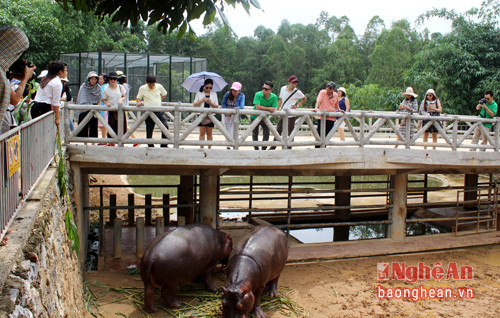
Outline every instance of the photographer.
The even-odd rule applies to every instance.
[[[493,99],[493,91],[486,91],[483,99],[481,99],[476,107],[476,109],[480,111],[479,118],[485,118],[490,119],[495,117],[497,112],[498,107],[497,103]],[[472,144],[478,144],[480,136],[482,140],[482,145],[487,144],[487,136],[483,134],[479,126],[477,126],[474,132]],[[489,130],[491,129],[493,123],[483,123],[483,126]],[[471,148],[470,151],[475,151],[475,148]],[[481,151],[485,151],[484,147]]]
[[[14,62],[7,72],[7,77],[9,81],[11,89],[10,99],[10,103],[4,116],[2,121],[1,130],[1,134],[13,128],[18,125],[15,120],[12,114],[16,107],[21,101],[26,87],[27,82],[34,77],[34,71],[37,67],[22,59],[18,59],[18,60]]]

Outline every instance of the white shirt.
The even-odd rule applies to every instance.
[[[214,104],[219,105],[218,102],[218,98],[216,93],[212,90],[210,93],[210,98],[209,98]],[[196,102],[201,100],[205,97],[205,93],[203,92],[197,92],[195,96],[195,98],[193,103],[197,103]],[[199,106],[202,107],[204,107],[204,104],[203,104]]]
[[[122,85],[118,84],[116,89],[112,89],[109,85],[104,89],[103,95],[103,99],[106,99],[113,106],[118,106],[118,102],[121,97],[126,94],[125,88]]]
[[[294,105],[298,102],[296,101],[305,97],[305,96],[301,91],[297,89],[293,89],[290,91],[288,91],[288,86],[283,86],[280,91],[280,93],[279,97],[282,101],[282,103],[281,110],[290,109],[292,108],[290,107]],[[295,92],[291,98],[287,98],[296,90],[298,91],[296,92]],[[293,117],[295,116],[291,116],[289,117]]]
[[[42,87],[38,90],[34,100],[36,102],[43,103],[55,106],[61,106],[61,98],[63,86],[60,76],[57,76],[51,80],[43,89]]]

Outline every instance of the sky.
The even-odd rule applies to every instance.
[[[405,18],[409,20],[412,26],[415,27],[415,20],[421,14],[434,8],[440,8],[455,9],[457,13],[462,13],[473,7],[479,8],[483,0],[470,0],[466,1],[450,0],[419,0],[415,1],[399,0],[346,0],[342,1],[316,0],[258,0],[265,12],[252,7],[249,16],[243,8],[231,9],[225,11],[231,25],[238,37],[251,36],[257,26],[262,25],[276,32],[283,19],[287,19],[292,24],[314,24],[322,11],[328,12],[329,16],[341,17],[345,15],[349,18],[351,26],[358,36],[363,34],[368,23],[373,16],[378,15],[383,19],[387,28],[391,27],[392,22]],[[434,19],[426,22],[423,28],[418,27],[419,31],[427,26],[431,33],[436,32],[446,33],[450,31],[451,22],[439,19]],[[191,24],[197,34],[203,34],[202,22],[196,22]]]

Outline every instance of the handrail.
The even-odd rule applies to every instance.
[[[250,149],[255,146],[280,147],[286,149],[291,147],[310,148],[316,146],[322,148],[334,146],[356,146],[361,147],[384,146],[403,146],[408,149],[425,146],[450,149],[454,151],[461,149],[499,151],[499,126],[496,118],[490,119],[461,115],[425,116],[383,111],[353,111],[346,113],[336,112],[314,111],[310,109],[282,110],[273,112],[254,110],[247,106],[243,109],[205,108],[195,107],[191,104],[183,103],[163,103],[159,106],[136,106],[132,101],[129,106],[108,107],[101,105],[67,105],[69,110],[85,110],[90,112],[73,132],[69,131],[69,121],[64,119],[66,144],[81,143],[114,143],[121,147],[128,144],[168,144],[176,148],[184,146],[218,146],[236,149],[243,147]],[[91,138],[77,137],[78,133],[93,116],[97,117],[112,138]],[[223,137],[209,141],[188,138],[203,120],[209,118]],[[131,138],[132,134],[141,126],[148,117],[152,118],[158,128],[167,138],[161,139]],[[278,118],[296,116],[295,124],[290,136],[280,136],[270,118]],[[270,141],[253,141],[251,137],[252,131],[260,122],[264,122],[270,132]],[[118,111],[118,133],[112,130],[99,112],[103,110]],[[427,121],[426,125],[416,125],[412,138],[408,138],[398,130],[402,120],[417,123]],[[328,134],[323,130],[318,133],[315,122],[317,118],[325,121],[326,117],[337,117],[333,128]],[[422,143],[421,138],[427,129],[432,126],[436,127],[439,140],[437,143],[430,142]],[[122,134],[124,112],[138,112],[136,119],[127,132]],[[477,126],[487,137],[487,142],[483,144],[472,144],[466,141],[472,137]],[[234,134],[227,131],[219,116],[225,114],[231,114],[234,121]],[[164,126],[154,112],[164,112],[170,121],[168,127]],[[247,125],[241,123],[239,117],[257,115],[256,119]],[[345,122],[346,140],[338,140],[338,129]],[[288,120],[283,120],[283,131],[288,131]],[[489,122],[495,126],[492,131],[483,125]],[[410,136],[410,125],[406,125],[406,135]],[[386,135],[381,138],[381,133]]]

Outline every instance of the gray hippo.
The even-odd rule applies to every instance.
[[[247,318],[250,312],[259,318],[267,316],[260,307],[260,296],[264,291],[269,295],[274,297],[278,296],[278,292],[277,288],[279,276],[284,268],[288,255],[288,246],[285,234],[280,230],[272,226],[265,226],[254,230],[238,243],[229,257],[228,266],[227,281],[222,296],[222,309],[224,318]]]
[[[144,309],[148,312],[154,312],[158,309],[152,304],[156,287],[161,287],[161,296],[166,302],[168,307],[178,307],[182,304],[175,296],[177,286],[187,283],[201,275],[208,291],[213,291],[217,289],[211,282],[211,271],[219,262],[226,263],[232,250],[232,240],[230,236],[207,225],[197,223],[173,229],[156,237],[147,247],[141,260],[141,277],[145,286],[144,299]]]

